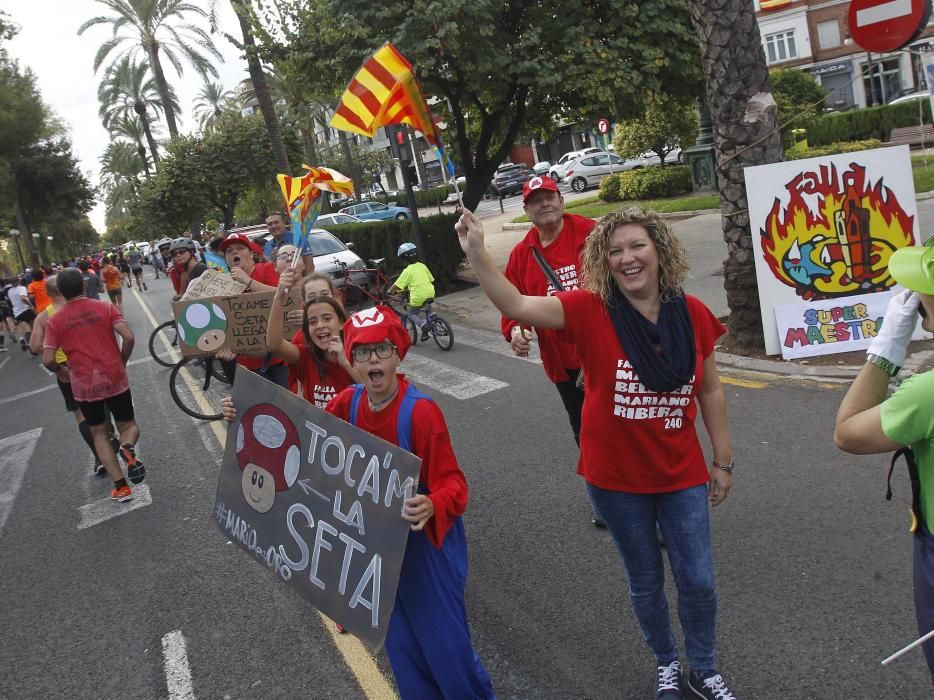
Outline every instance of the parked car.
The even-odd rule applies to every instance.
[[[534,164],[532,169],[534,173],[539,176],[547,174],[551,167],[551,163],[548,161],[542,161]]]
[[[324,273],[332,277],[338,287],[343,286],[343,273],[339,263],[343,262],[351,272],[351,279],[354,283],[365,287],[369,284],[370,278],[365,261],[352,251],[349,247],[328,231],[320,228],[313,228],[309,235],[309,243],[314,259],[315,271]],[[243,228],[239,231],[247,234],[253,242],[262,247],[272,237],[264,225]],[[290,235],[286,232],[286,239],[290,241]]]
[[[666,155],[665,160],[666,165],[670,165],[680,163],[682,158],[682,151],[680,148],[676,147]],[[653,151],[648,151],[640,156],[647,166],[656,166],[661,165],[661,161],[657,154]]]
[[[888,103],[889,105],[893,105],[911,101],[914,101],[931,98],[929,92],[916,92],[901,96]]]
[[[337,226],[354,223],[363,223],[364,220],[350,214],[336,213],[332,213],[319,216],[316,222],[317,227],[326,229],[333,226]]]
[[[501,197],[511,194],[516,194],[521,193],[524,183],[536,175],[528,166],[522,163],[507,163],[498,167],[495,173],[492,183],[497,195]]]
[[[605,152],[601,148],[589,147],[588,148],[568,152],[561,156],[557,162],[550,167],[548,175],[557,182],[563,181],[566,176],[566,170],[570,163],[578,159],[591,154]]]
[[[641,158],[624,160],[616,155],[602,152],[572,161],[565,174],[575,192],[581,192],[589,187],[598,185],[602,178],[610,174],[645,167],[645,162]]]
[[[366,220],[411,219],[411,213],[409,209],[405,207],[392,206],[376,202],[367,202],[347,207],[340,209],[338,213],[343,214],[350,214],[362,220]]]

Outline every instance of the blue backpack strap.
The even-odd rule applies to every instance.
[[[412,415],[416,401],[420,399],[424,399],[432,401],[431,397],[421,392],[410,383],[403,397],[399,412],[397,427],[397,433],[398,445],[403,449],[410,452],[412,451],[412,441],[411,437],[412,421]]]
[[[354,384],[353,387],[354,391],[351,402],[348,420],[351,424],[356,425],[360,401],[364,391],[364,386],[361,384]]]

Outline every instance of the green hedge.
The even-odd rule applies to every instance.
[[[406,265],[395,255],[399,245],[407,241],[415,243],[415,234],[410,220],[391,220],[387,221],[341,225],[337,231],[338,237],[346,243],[354,243],[353,250],[364,259],[385,258],[384,269],[390,274],[400,272]],[[465,258],[453,227],[459,217],[455,214],[443,214],[419,218],[427,250],[425,263],[435,276],[439,294],[449,287]]]
[[[829,145],[837,142],[875,139],[886,141],[894,128],[916,126],[919,122],[918,101],[909,101],[904,103],[859,109],[843,113],[823,115],[815,125],[807,129],[807,139],[810,147]],[[929,100],[921,99],[924,124],[932,124]]]
[[[438,205],[444,202],[450,194],[454,192],[454,185],[443,185],[426,190],[417,190],[414,192],[417,208],[425,208]],[[391,197],[380,196],[375,199],[386,204],[408,207],[408,197],[403,189],[398,195]]]
[[[804,148],[794,148],[788,149],[785,153],[785,161],[845,153],[853,152],[877,148],[883,146],[883,142],[877,139],[866,139],[868,140],[834,143],[824,146]]]
[[[642,168],[608,176],[601,181],[599,192],[600,200],[611,202],[673,196],[692,191],[690,171],[688,166],[666,166],[660,167]]]

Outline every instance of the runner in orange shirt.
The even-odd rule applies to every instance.
[[[105,257],[106,264],[101,270],[101,276],[104,280],[105,285],[110,300],[117,309],[119,313],[123,314],[122,289],[122,280],[120,271],[113,263],[113,257]]]
[[[36,313],[40,313],[52,303],[46,289],[45,272],[40,267],[33,271],[33,281],[28,285],[27,290],[33,301]]]

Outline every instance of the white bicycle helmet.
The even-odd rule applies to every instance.
[[[397,251],[397,256],[401,258],[414,257],[417,255],[417,249],[414,243],[409,242],[405,242],[400,245]]]

